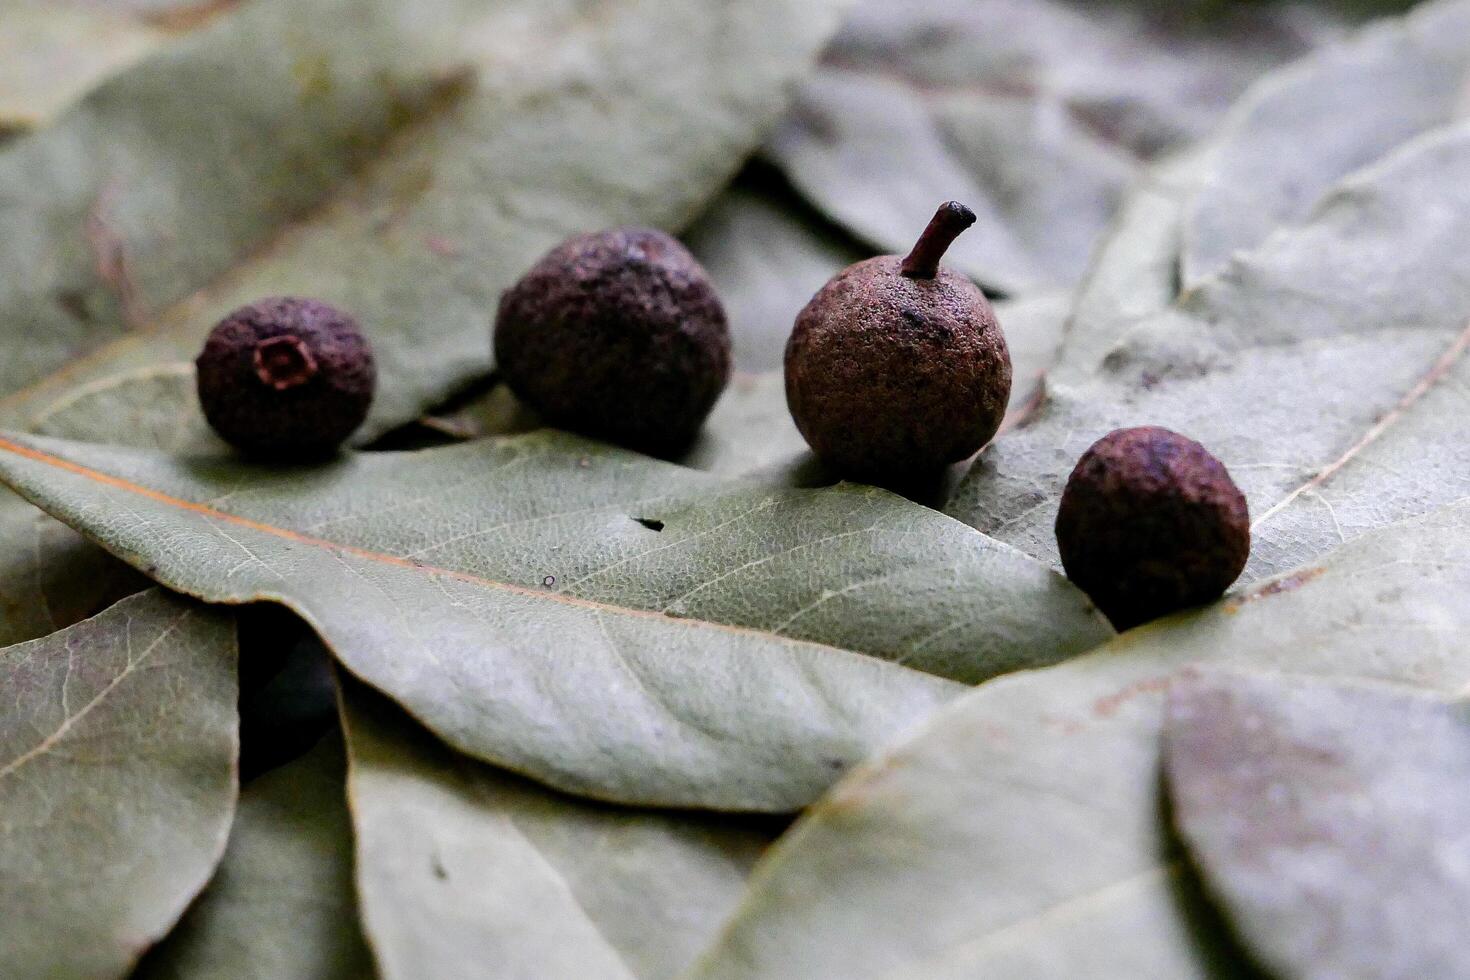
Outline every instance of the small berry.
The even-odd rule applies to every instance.
[[[330,455],[364,421],[373,398],[376,376],[372,350],[351,317],[318,300],[276,297],[259,301],[229,314],[213,329],[196,361],[198,394],[206,419],[222,438],[249,454],[276,459],[309,459]]]
[[[1142,427],[1116,430],[1098,440],[1082,456],[1067,482],[1056,523],[1058,546],[1067,575],[1121,631],[1173,612],[1215,600],[1236,580],[1246,564],[1250,547],[1250,528],[1246,500],[1223,465],[1200,444],[1165,428]]]
[[[551,251],[502,297],[494,330],[496,367],[512,391],[552,424],[659,456],[676,456],[690,446],[724,388],[730,371],[731,343],[725,313],[705,270],[680,243],[660,230],[623,228],[570,238]]]
[[[795,423],[817,456],[844,475],[885,483],[905,483],[932,474],[977,452],[994,436],[1004,416],[1011,388],[1011,365],[1007,346],[990,302],[970,280],[938,264],[953,240],[976,220],[972,212],[954,201],[941,206],[908,257],[882,256],[854,264],[829,281],[800,312],[785,351],[786,398]]]

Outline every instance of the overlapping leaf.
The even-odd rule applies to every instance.
[[[104,610],[110,603],[144,587],[148,580],[84,540],[81,536],[7,492],[0,496],[0,590],[0,643],[7,645],[47,635]]]
[[[1198,146],[1171,157],[1146,171],[1120,206],[1109,233],[1099,242],[1091,269],[1078,288],[1057,361],[1048,375],[1050,389],[1065,390],[1070,384],[1091,381],[1113,345],[1133,327],[1166,310],[1178,297],[1178,273],[1182,218],[1188,203],[1203,181],[1205,154]]]
[[[1234,253],[1256,247],[1279,226],[1304,219],[1339,179],[1373,162],[1414,136],[1451,122],[1470,111],[1470,4],[1460,0],[1435,0],[1401,20],[1375,24],[1349,43],[1331,46],[1256,85],[1208,144],[1202,182],[1184,213],[1180,280],[1186,289],[1224,268]]]
[[[1470,126],[1458,125],[1419,138],[1375,167],[1343,183],[1306,223],[1279,233],[1118,340],[1091,378],[1068,374],[1034,424],[999,442],[973,469],[948,506],[951,514],[1030,553],[1055,560],[1051,523],[1066,474],[1088,444],[1114,426],[1160,424],[1197,438],[1224,460],[1251,503],[1254,541],[1248,580],[1303,563],[1363,531],[1463,497],[1466,484],[1454,473],[1465,439],[1466,362],[1461,356],[1470,337],[1470,262],[1456,245],[1470,230]]]
[[[906,977],[1202,977],[1218,975],[1231,952],[1190,904],[1192,884],[1161,805],[1160,762],[1165,692],[1174,676],[1210,664],[1405,681],[1442,691],[1460,691],[1470,679],[1470,653],[1459,638],[1470,625],[1469,585],[1470,505],[1461,503],[1419,520],[1366,534],[1319,565],[1268,584],[1240,602],[1147,626],[1069,664],[994,680],[940,712],[917,736],[854,772],[804,818],[756,870],[752,893],[696,975],[703,978]]]
[[[748,180],[739,182],[720,196],[683,238],[710,274],[730,320],[736,368],[752,373],[781,369],[786,341],[797,314],[828,279],[850,264],[869,256],[859,247],[830,228],[806,218],[801,203],[790,194],[777,194]]]
[[[358,879],[365,920],[384,977],[470,978],[484,976],[490,963],[501,978],[573,977],[660,980],[681,973],[736,903],[749,869],[770,839],[767,833],[720,818],[619,809],[568,798],[450,753],[383,699],[354,685],[347,692],[345,714],[351,757],[351,790],[357,839]]]
[[[1204,133],[1237,94],[1263,70],[1302,51],[1329,31],[1330,20],[1255,8],[1203,26],[1165,10],[1130,9],[1126,4],[1074,4],[1052,0],[929,0],[900,4],[874,0],[857,7],[769,145],[768,153],[807,197],[832,218],[883,251],[906,252],[935,201],[954,198],[972,205],[982,219],[952,250],[954,264],[990,287],[1011,293],[1078,280],[1125,187],[1144,160]]]
[[[1079,594],[1052,572],[942,516],[879,490],[848,486],[812,491],[723,483],[701,474],[565,436],[545,434],[409,454],[365,454],[319,468],[289,469],[22,438],[4,443],[0,469],[12,486],[172,588],[215,601],[280,600],[310,620],[351,670],[397,699],[457,747],[566,789],[621,801],[779,811],[805,804],[843,768],[956,692],[957,686],[878,658],[970,680],[1049,662],[1090,647],[1108,634]]]
[[[58,633],[0,650],[0,868],[0,962],[8,979],[123,976],[142,952],[168,930],[208,879],[224,847],[235,803],[236,729],[235,639],[231,619],[156,589],[122,601],[104,613]]]
[[[1470,974],[1470,954],[1463,940],[1463,911],[1470,897],[1470,718],[1465,705],[1410,689],[1337,683],[1280,675],[1219,673],[1178,684],[1169,694],[1165,757],[1175,822],[1214,894],[1222,897],[1240,934],[1276,977],[1329,979],[1349,976],[1450,977]]]
[[[303,757],[255,780],[244,788],[227,848],[214,878],[171,935],[146,958],[134,976],[140,980],[230,980],[241,976],[292,978],[296,980],[356,980],[372,974],[372,961],[358,922],[352,875],[352,833],[345,798],[345,766],[340,736],[332,734]]]
[[[687,0],[594,4],[436,0],[405,18],[400,4],[374,0],[260,0],[100,88],[64,120],[0,153],[0,227],[14,246],[0,274],[0,319],[32,340],[26,357],[10,361],[8,386],[46,375],[83,347],[140,323],[150,331],[7,403],[7,416],[22,423],[67,389],[187,360],[220,312],[263,294],[305,293],[336,302],[360,316],[379,354],[381,389],[365,438],[413,418],[488,365],[488,321],[495,297],[543,250],[568,232],[626,222],[676,227],[688,221],[732,172],[782,106],[784,89],[833,26],[839,2],[765,1],[714,11]]]

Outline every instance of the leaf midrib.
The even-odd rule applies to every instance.
[[[1252,532],[1287,508],[1299,497],[1330,482],[1335,475],[1346,467],[1407,415],[1413,407],[1445,379],[1470,347],[1470,320],[1449,346],[1430,366],[1411,389],[1401,397],[1391,410],[1375,423],[1339,457],[1317,471],[1308,479],[1288,493],[1252,524]]]
[[[844,655],[878,663],[883,661],[860,652],[747,627],[740,627],[692,617],[670,616],[662,612],[634,608],[530,588],[310,535],[227,512],[163,492],[0,436],[0,450],[169,507],[290,542],[415,572],[431,577],[445,577],[473,585],[529,598],[597,612],[684,625],[813,649],[824,653]],[[38,495],[26,492],[28,499],[44,508],[45,502]]]

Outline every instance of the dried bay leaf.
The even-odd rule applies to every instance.
[[[925,0],[900,4],[874,0],[860,5],[831,45],[818,72],[801,86],[795,108],[768,144],[767,154],[822,212],[884,252],[907,252],[936,202],[953,197],[973,206],[982,220],[951,249],[950,262],[993,290],[1014,293],[1077,282],[1124,189],[1145,161],[1203,134],[1255,76],[1331,35],[1334,20],[1255,9],[1206,27],[1117,4],[1077,4],[1032,0]]]
[[[797,314],[827,280],[850,264],[868,256],[857,245],[820,224],[803,218],[801,202],[788,192],[780,195],[750,180],[741,180],[721,194],[683,237],[688,246],[710,274],[730,320],[735,368],[754,373],[781,369],[784,348]]]
[[[148,580],[86,541],[80,535],[8,492],[0,498],[0,599],[0,643],[7,645],[44,636],[98,613],[116,601],[146,586]]]
[[[1371,163],[1411,137],[1452,118],[1445,90],[1454,84],[1454,53],[1441,51],[1438,63],[1424,64],[1419,45],[1435,46],[1424,35],[1464,17],[1464,0],[1441,0],[1426,4],[1409,19],[1377,23],[1344,43],[1330,46],[1256,82],[1213,136],[1152,166],[1124,200],[1081,285],[1054,379],[1092,378],[1122,336],[1177,301],[1183,285],[1198,285],[1205,275],[1200,261],[1184,253],[1199,250],[1213,220],[1237,223],[1246,239],[1216,245],[1224,253],[1259,244],[1268,230],[1306,218],[1328,190],[1359,164]],[[1344,96],[1341,89],[1372,90],[1376,79],[1395,95],[1390,104],[1405,100],[1404,90],[1424,89],[1426,100],[1400,113],[1387,129]],[[1311,170],[1283,183],[1274,182],[1270,160],[1289,155],[1290,168]],[[1330,133],[1304,140],[1301,127],[1309,121]]]
[[[1143,175],[1120,206],[1110,231],[1099,244],[1089,272],[1079,286],[1050,378],[1052,387],[1091,380],[1112,348],[1130,329],[1171,306],[1179,296],[1178,270],[1183,214],[1190,198],[1203,179],[1204,152],[1196,146],[1158,163]]]
[[[1180,277],[1186,290],[1225,267],[1234,253],[1259,246],[1276,227],[1303,220],[1338,180],[1377,160],[1417,135],[1450,123],[1470,110],[1470,4],[1462,0],[1441,0],[1421,5],[1405,18],[1376,23],[1348,42],[1329,46],[1262,80],[1242,99],[1205,151],[1204,176],[1184,215]]]
[[[1211,672],[1172,686],[1168,700],[1164,755],[1175,823],[1214,894],[1221,897],[1237,931],[1274,977],[1329,979],[1348,976],[1395,978],[1452,977],[1470,974],[1470,954],[1463,941],[1463,912],[1470,895],[1470,716],[1465,705],[1410,688],[1334,681],[1285,675]]]
[[[146,957],[134,978],[145,980],[257,977],[302,980],[357,980],[372,974],[372,960],[359,927],[353,881],[352,830],[345,800],[345,762],[340,735],[333,733],[302,757],[251,782],[242,791],[228,846],[212,881],[170,935]]]
[[[351,760],[350,793],[357,836],[358,880],[366,924],[383,977],[481,978],[492,964],[495,977],[533,979],[563,977],[662,980],[679,974],[739,899],[748,870],[770,839],[770,833],[720,817],[624,809],[568,798],[450,752],[382,698],[352,683],[345,692],[344,715]]]
[[[1212,665],[1407,682],[1445,692],[1460,691],[1470,679],[1470,655],[1459,638],[1470,625],[1470,570],[1462,559],[1470,540],[1470,504],[1460,503],[1415,521],[1366,533],[1324,561],[1262,587],[1238,603],[1179,616],[1130,632],[1097,651],[1059,666],[990,681],[937,714],[913,738],[857,769],[806,815],[757,867],[751,893],[694,975],[702,978],[1006,976],[1217,977],[1236,967],[1222,938],[1209,932],[1189,906],[1190,877],[1162,806],[1161,753],[1165,692],[1176,675]]]
[[[0,643],[7,644],[43,636],[103,610],[112,602],[145,587],[147,580],[73,531],[7,491],[0,491]],[[110,384],[105,393],[81,389],[36,423],[39,430],[64,429],[72,415],[90,413],[97,398],[109,400],[96,418],[107,420],[109,441],[169,449],[204,446],[214,450],[222,447],[197,410],[181,411],[194,400],[193,365],[184,364],[160,371],[149,370],[147,381],[132,377],[122,399],[110,399],[116,388]]]
[[[209,877],[225,846],[236,797],[236,649],[231,618],[154,589],[122,601],[99,615],[44,638],[0,649],[0,690],[5,691],[5,710],[0,711],[0,905],[0,959],[8,979],[123,976],[140,954],[170,928]]]
[[[796,107],[770,143],[770,153],[793,178],[794,183],[829,215],[880,250],[903,255],[911,247],[937,201],[964,200],[981,218],[981,226],[957,240],[946,256],[947,263],[989,287],[1007,292],[1028,290],[1046,284],[1048,278],[1036,259],[1030,256],[979,185],[955,160],[932,128],[927,109],[903,84],[828,68],[802,84]],[[885,171],[902,167],[904,180],[896,180]],[[905,152],[902,162],[891,159],[896,148]]]
[[[564,789],[607,799],[650,804],[783,811],[808,803],[842,769],[958,692],[958,686],[879,658],[971,680],[1080,653],[1109,635],[1081,595],[1052,572],[942,516],[881,491],[859,487],[795,490],[729,482],[566,436],[550,433],[407,454],[365,454],[318,468],[285,469],[18,437],[0,452],[0,467],[11,484],[112,551],[175,589],[221,602],[278,601],[309,620],[350,670],[392,695],[455,747]]]

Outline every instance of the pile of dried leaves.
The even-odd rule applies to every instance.
[[[1470,0],[1433,0],[1398,18],[1364,23],[1362,4],[1075,3],[1058,0],[243,0],[239,2],[0,0],[0,481],[0,712],[0,973],[7,977],[668,978],[1210,977],[1258,970],[1298,978],[1470,976],[1463,913],[1470,895],[1470,660],[1470,56]],[[858,256],[905,249],[938,202],[954,197],[982,216],[951,259],[995,295],[1017,366],[1013,410],[998,440],[925,501],[832,480],[806,456],[781,395],[780,352],[795,312],[829,275]],[[570,233],[625,222],[679,230],[711,271],[732,314],[739,374],[692,455],[670,464],[542,428],[494,382],[488,334],[496,299],[546,248]],[[1222,602],[1117,636],[1059,572],[1051,526],[1067,471],[1089,442],[1113,427],[1150,423],[1189,433],[1225,461],[1250,500],[1255,550],[1242,582]],[[222,448],[199,417],[190,361],[218,316],[259,295],[320,295],[357,314],[379,352],[379,394],[357,450],[322,466],[256,466]]]

